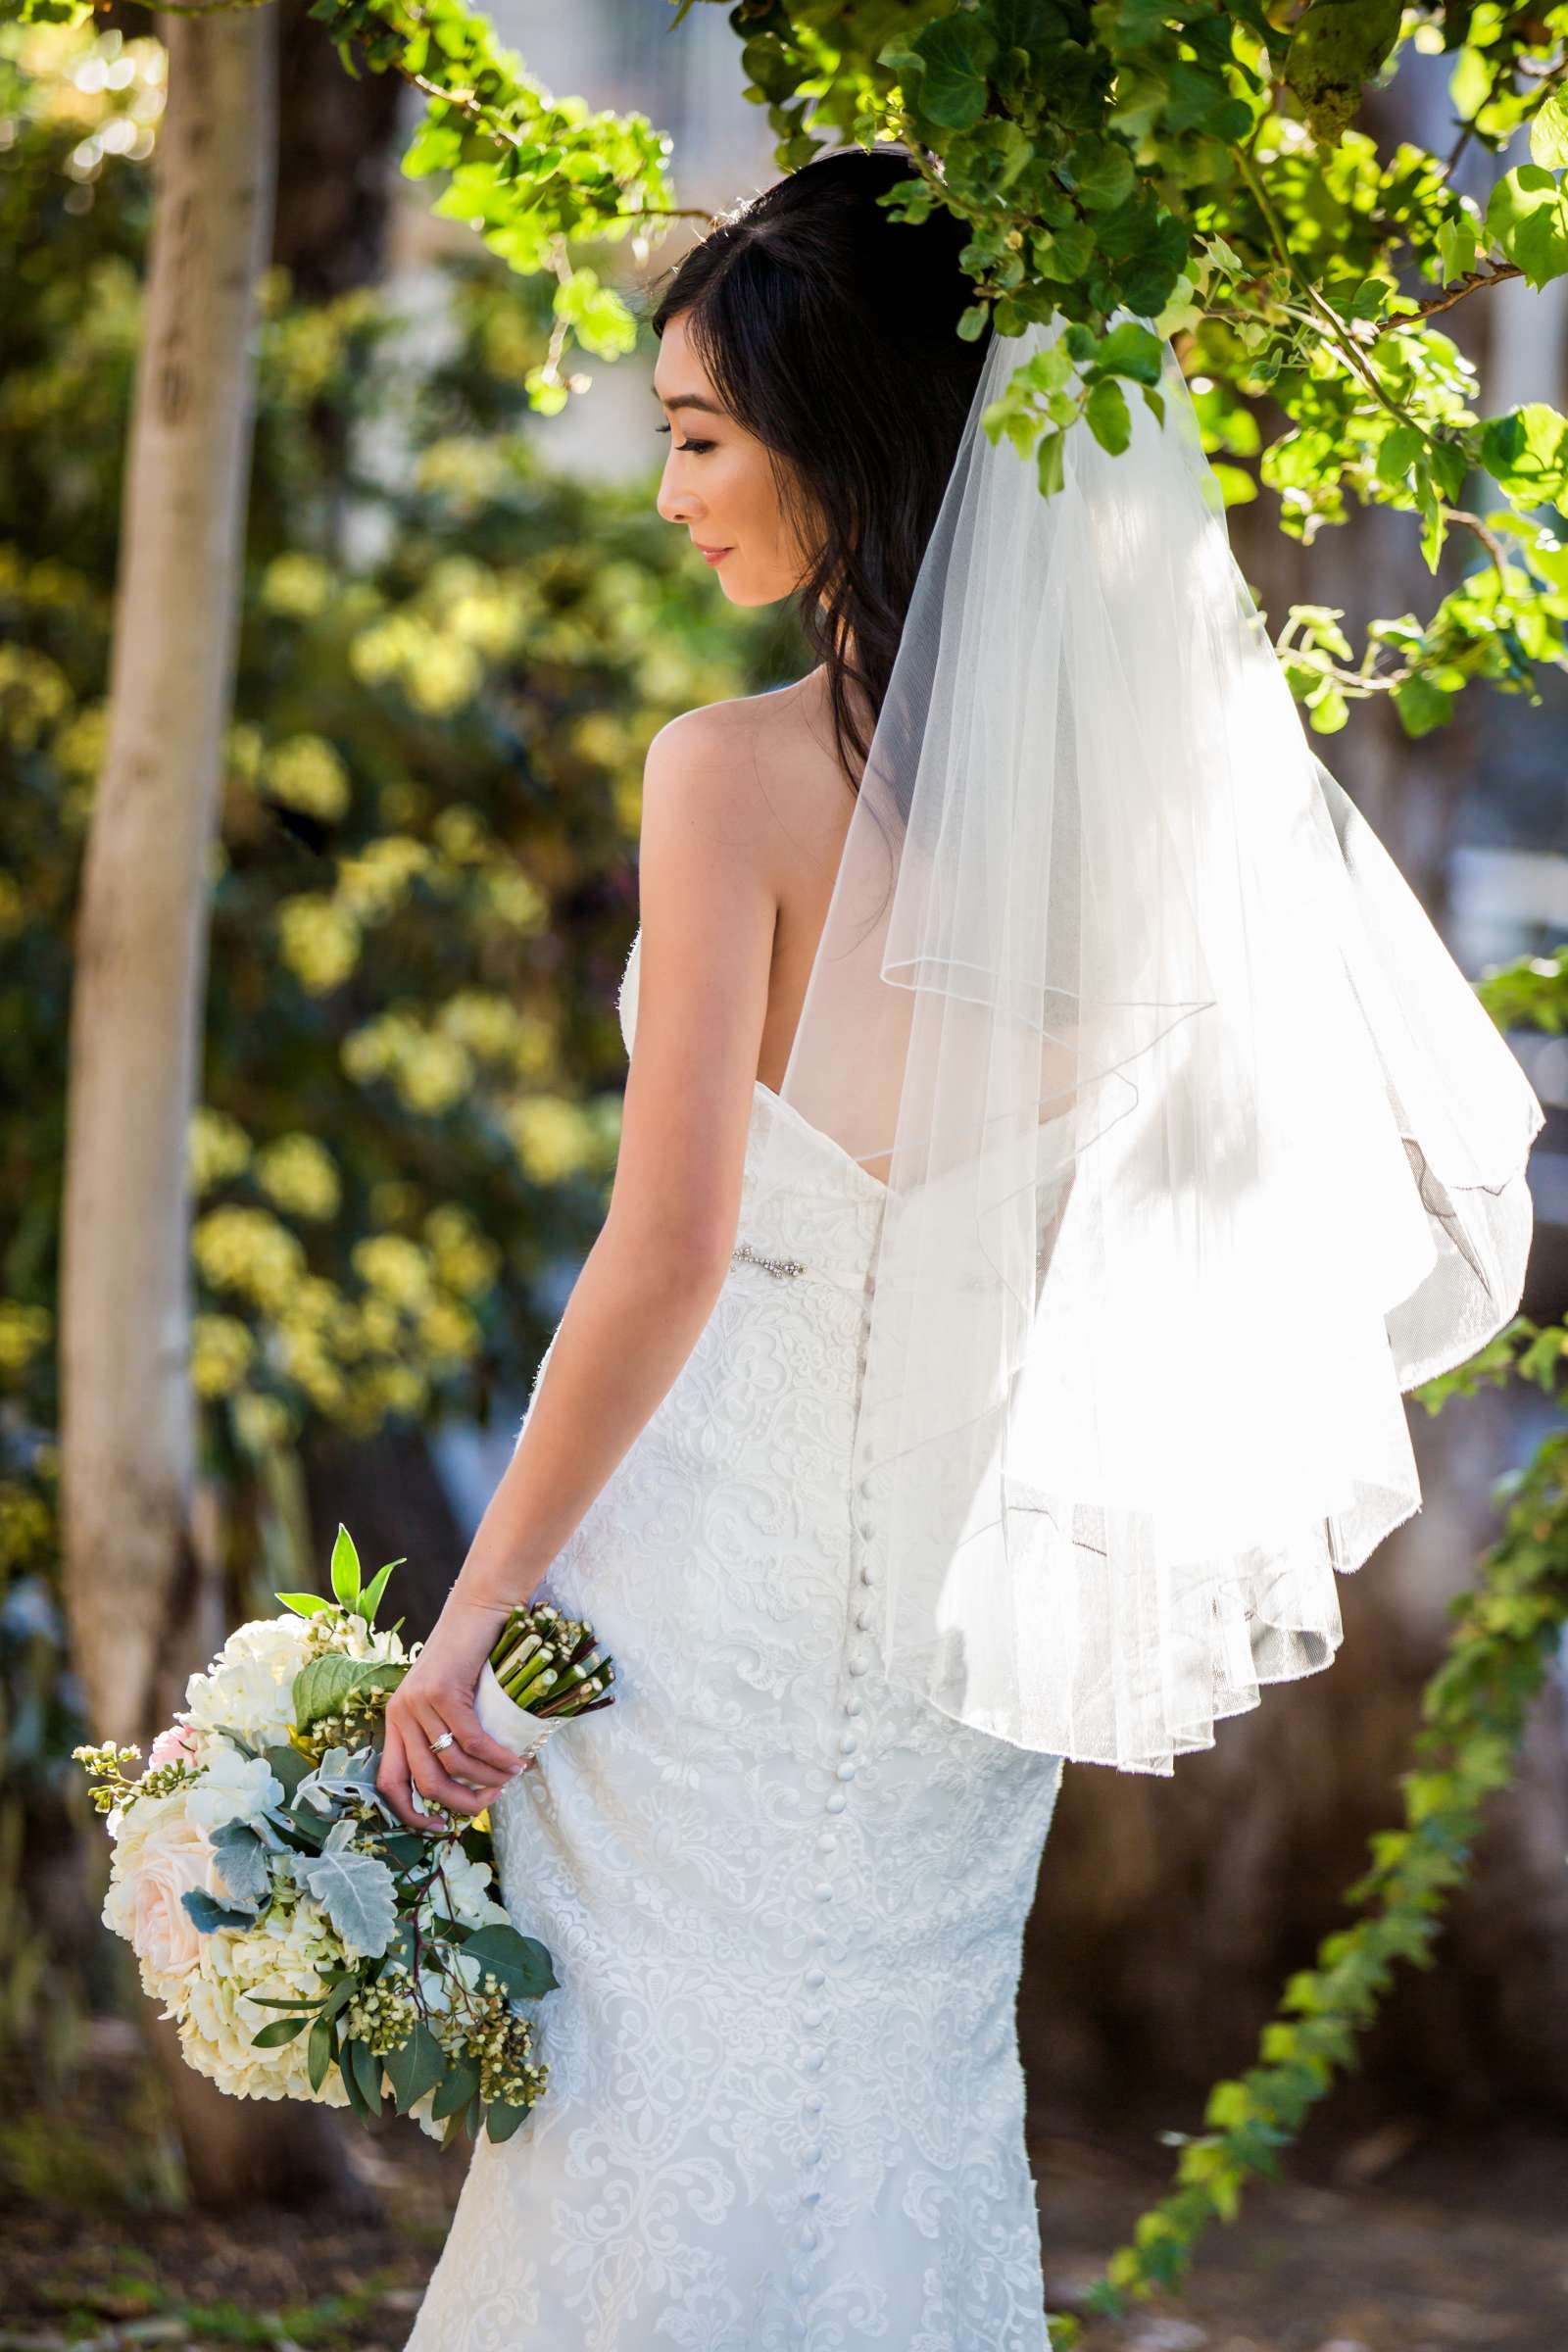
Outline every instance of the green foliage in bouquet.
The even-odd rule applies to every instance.
[[[292,1615],[240,1629],[190,1690],[191,1703],[137,1777],[125,1771],[140,1751],[114,1743],[77,1748],[117,1844],[105,1920],[134,1945],[146,1989],[169,2004],[189,2061],[237,2095],[325,2097],[373,2122],[386,2097],[447,2142],[461,2132],[508,2138],[546,2088],[549,2067],[535,2061],[529,2005],[559,1984],[545,1945],[517,1931],[490,1892],[493,1858],[486,1814],[428,1835],[405,1828],[375,1787],[384,1704],[412,1662],[394,1628],[375,1627],[393,1560],[365,1585],[356,1545],[340,1524],[331,1558],[332,1594],[278,1593]],[[556,1694],[558,1714],[586,1712],[588,1674]],[[221,1967],[206,1971],[204,1944],[225,1938]],[[571,1625],[572,1644],[595,1653],[592,1627]],[[285,1700],[277,1688],[292,1663]]]

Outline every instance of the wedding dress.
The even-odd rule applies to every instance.
[[[867,1645],[866,1504],[849,1469],[882,1185],[824,1135],[803,1155],[800,1188],[760,1216],[752,1180],[773,1120],[800,1116],[759,1080],[752,1107],[739,1242],[712,1313],[679,1376],[549,1570],[540,1592],[592,1623],[618,1664],[618,1703],[559,1733],[491,1808],[503,1898],[515,1925],[548,1944],[561,1982],[535,2011],[548,2090],[509,2142],[480,2141],[406,2352],[832,2352],[874,2344],[893,2352],[1049,2352],[1035,2186],[1028,2164],[1015,2013],[1022,1936],[1064,1761],[977,1732],[885,1680]],[[618,1001],[628,1054],[636,1019],[638,946],[634,940]]]

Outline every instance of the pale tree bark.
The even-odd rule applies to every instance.
[[[85,857],[75,937],[61,1268],[62,1505],[66,1595],[75,1664],[84,1681],[94,1738],[145,1742],[180,1701],[186,1678],[223,1635],[213,1515],[196,1490],[195,1412],[189,1374],[191,1298],[187,1137],[198,1082],[221,739],[231,701],[252,436],[257,280],[270,253],[276,144],[276,11],[255,8],[157,20],[168,53],[169,102],[158,144],[145,321],[126,455],[106,749]],[[228,2099],[182,2063],[172,2025],[158,2024],[153,2039],[174,2105],[194,2194],[210,2202],[317,2187],[345,2175],[323,2113]]]

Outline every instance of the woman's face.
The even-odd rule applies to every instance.
[[[679,313],[666,322],[654,374],[654,391],[665,413],[670,441],[656,507],[665,520],[685,526],[695,546],[708,557],[729,601],[743,607],[778,603],[799,585],[808,566],[783,513],[765,447],[725,413],[687,330],[687,317]]]

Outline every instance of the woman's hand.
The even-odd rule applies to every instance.
[[[472,1816],[481,1811],[526,1763],[484,1732],[473,1709],[478,1676],[509,1607],[466,1601],[453,1592],[430,1637],[387,1703],[383,1750],[375,1785],[405,1827],[441,1833],[448,1825],[418,1810],[419,1800],[438,1802],[451,1813]],[[449,1733],[454,1739],[437,1751],[433,1744]]]

